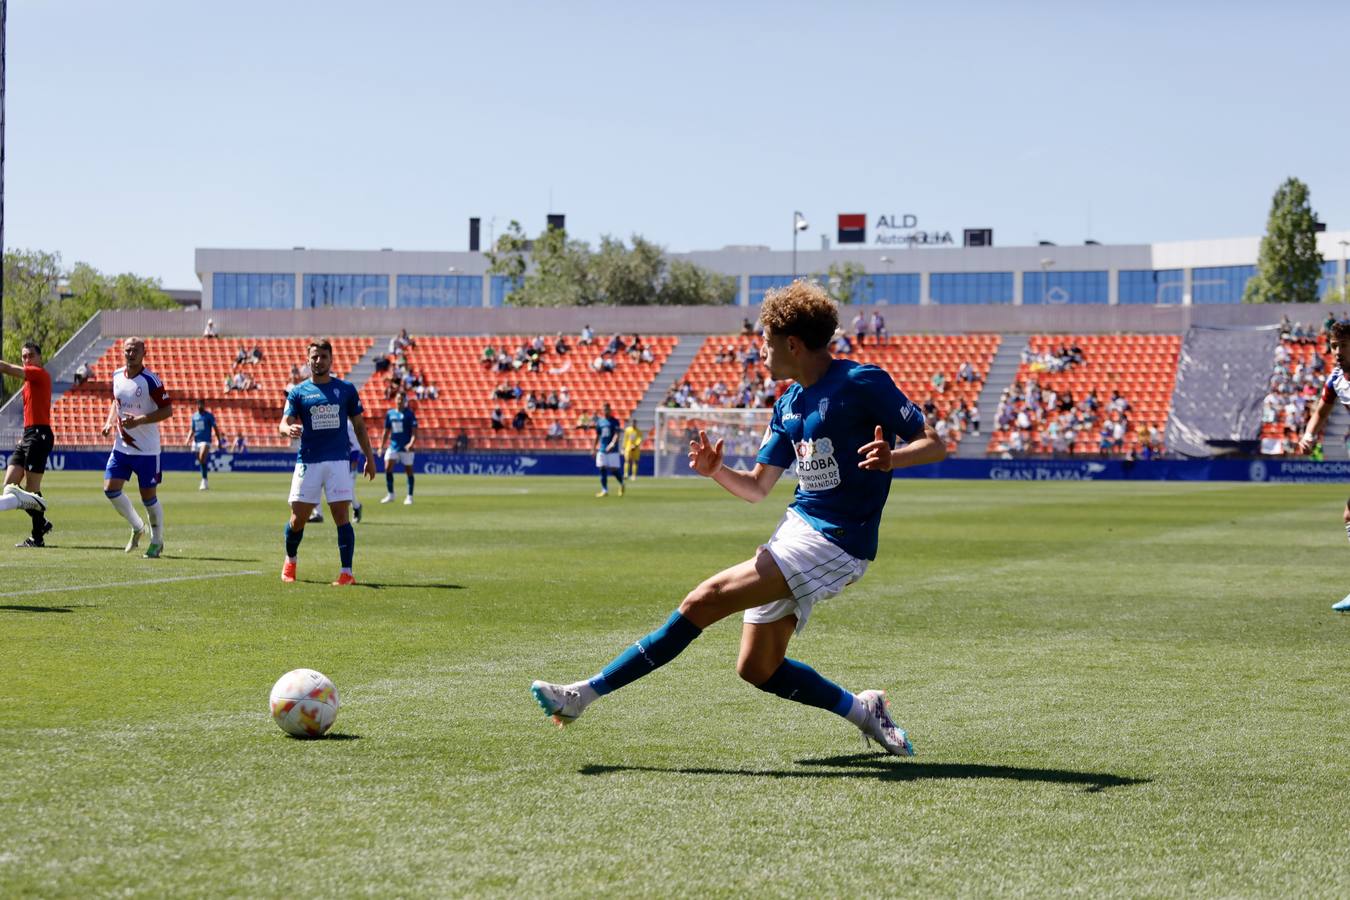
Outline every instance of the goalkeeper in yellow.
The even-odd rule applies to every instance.
[[[644,433],[638,429],[635,418],[630,418],[622,435],[622,443],[626,478],[637,478],[642,443],[644,439]]]

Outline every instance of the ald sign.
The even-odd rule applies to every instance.
[[[920,229],[918,217],[913,214],[881,214],[874,223],[874,242],[879,245],[926,246],[954,246],[954,240],[950,231]],[[867,214],[863,213],[838,214],[838,244],[867,244]]]

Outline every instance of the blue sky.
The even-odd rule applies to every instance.
[[[993,227],[997,244],[1163,241],[1260,234],[1273,190],[1290,174],[1309,183],[1314,207],[1333,230],[1350,229],[1350,127],[1344,93],[1350,4],[1291,2],[970,3],[447,3],[255,2],[13,0],[8,20],[6,246],[60,251],[65,261],[159,277],[167,287],[197,288],[192,251],[198,246],[467,249],[467,217],[520,221],[536,232],[549,211],[565,212],[570,234],[585,240],[638,233],[677,252],[747,243],[790,249],[793,209],[803,210],[812,225],[801,246],[817,247],[839,212],[914,213],[923,228]]]

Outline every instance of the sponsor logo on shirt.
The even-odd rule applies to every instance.
[[[841,485],[841,472],[834,455],[832,441],[828,438],[822,437],[814,440],[805,440],[796,443],[795,447],[798,460],[797,466],[800,488],[809,491],[817,491],[828,490]]]
[[[310,422],[312,430],[327,430],[340,428],[340,406],[336,404],[320,404],[310,408]]]

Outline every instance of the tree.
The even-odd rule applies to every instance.
[[[1243,297],[1244,303],[1268,303],[1281,302],[1318,303],[1318,286],[1322,273],[1322,258],[1316,247],[1316,217],[1310,205],[1308,186],[1291,176],[1278,188],[1273,198],[1265,235],[1262,240],[1256,275],[1249,279]]]
[[[831,263],[824,280],[817,278],[832,296],[842,305],[849,305],[856,299],[858,291],[867,273],[861,264],[849,261],[842,264],[837,262]]]
[[[142,308],[176,309],[177,305],[161,288],[158,281],[128,273],[108,277],[86,263],[78,263],[68,272],[62,268],[60,254],[41,251],[12,251],[4,255],[5,298],[3,359],[18,361],[22,343],[31,339],[39,344],[48,359],[98,310]],[[5,395],[19,383],[6,380]]]
[[[527,239],[518,222],[512,221],[488,255],[491,273],[512,279],[513,289],[506,302],[514,306],[584,306],[600,304],[623,306],[728,304],[734,302],[738,288],[737,279],[711,272],[686,261],[667,264],[663,247],[633,234],[631,248],[618,238],[605,235],[595,253],[585,242],[568,239],[564,230],[550,228],[534,241]]]

